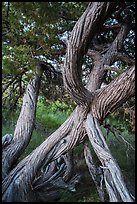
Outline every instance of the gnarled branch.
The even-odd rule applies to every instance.
[[[127,202],[133,202],[133,200],[126,187],[119,167],[112,155],[106,143],[98,124],[97,120],[89,113],[86,120],[85,125],[85,127],[87,131],[89,139],[99,159],[102,164],[102,166],[105,184],[106,185],[106,189],[109,195],[110,202],[120,202],[118,201]]]
[[[67,90],[78,105],[85,105],[91,102],[91,99],[93,99],[93,93],[86,89],[82,83],[81,74],[81,70],[83,58],[84,54],[86,53],[92,38],[99,29],[100,28],[95,25],[100,24],[102,24],[110,12],[111,11],[111,7],[115,5],[113,2],[92,2],[94,3],[90,3],[86,10],[76,23],[72,32],[70,40],[68,42],[67,51],[64,64],[64,71],[63,73],[64,83]]]
[[[35,76],[33,80],[30,81],[27,87],[26,91],[24,95],[22,108],[17,123],[14,134],[14,136],[11,142],[8,146],[3,147],[2,162],[3,167],[2,172],[2,174],[3,180],[8,173],[9,173],[12,168],[13,163],[15,163],[24,150],[28,144],[30,140],[34,125],[37,98],[40,84],[40,78],[42,78],[38,75],[36,76]]]
[[[135,93],[135,66],[134,66],[130,68],[130,69],[123,73],[118,77],[114,80],[108,85],[96,91],[95,98],[92,104],[91,111],[95,118],[96,117],[99,121],[103,121],[106,116],[110,113],[111,113],[115,110],[130,97],[134,95]]]

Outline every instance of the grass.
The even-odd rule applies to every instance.
[[[76,186],[76,192],[70,192],[65,190],[62,192],[62,196],[60,200],[57,202],[100,202],[100,200],[95,186],[89,173],[89,171],[84,158],[83,147],[83,145],[81,144],[75,147],[73,155],[74,155],[74,172],[75,172],[81,175],[81,177],[80,181]]]
[[[55,129],[53,128],[48,128],[48,131],[44,132],[45,131],[41,131],[34,129],[32,135],[32,136],[30,140],[29,144],[26,149],[25,148],[23,155],[22,153],[21,159],[22,159],[32,152],[32,151],[44,141]],[[4,136],[6,134],[14,134],[15,127],[16,125],[16,120],[15,122],[16,117],[14,115],[12,118],[12,123],[10,123],[10,126],[8,121],[7,124],[2,125],[2,136]]]
[[[53,113],[45,113],[41,115],[41,119],[38,121],[42,121],[40,122],[44,121],[45,126],[49,128],[58,128],[67,118],[66,114],[58,111],[59,112]]]
[[[36,118],[37,121],[44,124],[46,127],[51,128],[58,128],[68,117],[72,111],[73,109],[71,105],[68,105],[63,102],[58,101],[58,100],[54,102],[45,102],[43,98],[39,98],[37,105]]]
[[[72,110],[72,108],[71,106],[64,103],[65,102],[62,103],[59,101],[49,103],[45,104],[43,98],[39,98],[38,101],[37,105],[36,118],[36,122],[38,125],[39,126],[43,126],[46,131],[40,131],[40,129],[34,129],[32,135],[30,142],[28,146],[23,154],[21,158],[25,157],[26,156],[30,153],[38,146],[53,132],[65,121],[70,114]],[[2,136],[9,133],[10,134],[14,134],[14,132],[16,124],[19,114],[19,110],[18,110],[14,112],[10,113],[5,110],[4,109],[2,119],[3,117],[2,124]],[[47,104],[47,108],[46,106]]]
[[[54,131],[64,122],[72,111],[71,107],[64,105],[64,111],[59,101],[55,104],[53,103],[46,107],[43,102],[39,101],[37,108],[36,119],[37,123],[43,125],[46,131],[42,131],[38,129],[34,129],[30,142],[28,146],[21,157],[21,159],[28,155],[30,153],[38,146]],[[79,146],[75,147],[74,152],[75,170],[80,173],[82,173],[81,181],[76,188],[78,190],[75,192],[62,191],[62,198],[57,202],[100,202],[96,189],[90,175],[84,159],[83,152],[83,146],[81,143]],[[113,156],[116,160],[120,167],[129,190],[134,196],[135,192],[135,152],[123,143],[118,141],[110,131],[108,135],[105,128],[101,127],[102,131],[106,138],[107,143],[110,149]],[[2,135],[14,133],[15,128],[17,119],[19,115],[19,111],[11,114],[5,112],[3,113],[2,130]],[[111,126],[118,127],[120,131],[120,134],[134,146],[135,142],[135,135],[131,134],[126,125],[121,122],[123,121],[118,121],[110,119]],[[97,157],[94,151],[91,146],[92,155],[95,162],[97,161]]]
[[[76,192],[72,192],[64,191],[62,194],[62,198],[57,202],[100,202],[100,200],[97,193],[95,188],[93,184],[91,179],[88,177],[83,176],[83,177],[80,183],[77,188],[77,191]],[[85,174],[88,175],[88,172]]]
[[[122,126],[122,129],[119,130],[121,131],[117,133],[118,139],[110,132],[109,133],[107,137],[106,136],[106,141],[110,149],[113,156],[116,160],[121,170],[125,181],[127,185],[127,187],[132,194],[135,195],[135,151],[127,144],[120,139],[120,135],[125,139],[135,148],[135,135],[128,130],[126,126]],[[107,131],[103,128],[102,127],[102,131],[104,135],[107,135],[106,132]],[[120,125],[121,127],[122,122],[122,120]],[[112,122],[112,126],[113,128],[113,124]]]

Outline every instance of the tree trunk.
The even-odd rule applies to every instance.
[[[119,107],[130,97],[135,93],[135,68],[134,66],[114,80],[104,88],[99,89],[106,71],[105,65],[111,65],[117,57],[128,30],[128,26],[122,26],[115,39],[104,55],[92,50],[88,53],[89,44],[96,33],[100,28],[97,24],[102,25],[105,20],[116,6],[115,2],[94,2],[89,4],[86,10],[76,24],[73,30],[67,47],[67,51],[64,64],[63,77],[65,87],[77,104],[76,108],[68,119],[52,134],[39,146],[29,155],[21,161],[13,168],[13,164],[17,159],[26,147],[30,139],[32,132],[34,123],[35,115],[37,92],[38,86],[29,84],[24,97],[22,108],[12,142],[9,136],[5,136],[3,140],[3,180],[2,193],[4,202],[32,202],[56,200],[59,196],[60,190],[66,188],[74,192],[76,185],[81,176],[72,174],[71,151],[77,145],[84,142],[88,135],[90,141],[102,165],[99,169],[102,170],[99,178],[104,179],[110,201],[118,201],[129,202],[133,201],[125,185],[118,165],[115,161],[110,152],[99,128],[98,122],[102,122],[108,115]],[[89,78],[89,81],[86,87],[82,84],[81,72],[82,68],[82,59],[85,54],[90,54],[93,60],[94,65]],[[105,201],[103,189],[96,180],[97,177],[95,172],[96,168],[93,162],[89,149],[85,146],[85,158],[92,177],[97,187],[101,200]],[[6,145],[6,137],[7,139],[7,148]]]
[[[16,126],[14,134],[13,139],[9,140],[11,141],[5,144],[7,145],[3,145],[2,160],[2,178],[4,179],[12,169],[14,164],[18,162],[17,161],[20,156],[27,146],[28,145],[31,138],[32,133],[34,125],[35,119],[36,108],[38,93],[40,85],[40,78],[42,78],[38,75],[37,74],[29,83],[26,89],[26,93],[24,95],[22,107]],[[5,140],[7,141],[7,136],[5,136]]]
[[[126,202],[133,202],[133,201],[129,193],[128,194],[128,189],[127,189],[125,184],[119,167],[112,155],[107,145],[99,127],[97,120],[94,118],[93,118],[91,114],[88,114],[87,119],[85,123],[86,130],[90,141],[98,157],[102,164],[103,165],[99,167],[103,169],[104,182],[105,180],[106,189],[109,195],[109,198],[110,202],[121,202],[119,201]]]

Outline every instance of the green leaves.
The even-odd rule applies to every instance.
[[[52,127],[56,128],[60,126],[67,118],[73,110],[72,106],[71,105],[67,105],[66,103],[58,101],[58,100],[54,102],[50,101],[45,103],[44,98],[39,97],[37,105],[36,119],[38,123],[41,123],[45,125],[45,127],[47,127],[52,128]]]
[[[83,12],[89,3],[90,2],[10,2],[8,7],[8,2],[2,2],[2,31],[3,35],[2,44],[3,59],[2,66],[2,71],[6,80],[7,77],[7,85],[9,82],[7,76],[11,75],[11,79],[15,75],[21,73],[24,68],[25,72],[25,76],[22,76],[25,84],[35,73],[36,67],[40,57],[46,61],[50,60],[56,62],[56,65],[60,68],[62,65],[66,47],[61,41],[61,37],[66,33],[70,35],[73,28],[76,22]],[[134,36],[134,32],[132,31],[125,40],[124,45],[124,51],[129,53],[130,56],[134,56]],[[99,33],[97,37],[100,44],[105,43],[112,42],[115,36],[114,32],[109,30]],[[86,69],[83,73],[84,82],[91,70],[91,63],[93,66],[93,61],[85,60]],[[112,17],[116,16],[113,16],[107,20],[105,24],[107,26],[117,24],[117,20]],[[109,78],[108,82],[109,82],[118,75],[116,72],[111,73],[112,78],[108,77]],[[44,78],[45,90],[50,89],[47,82]],[[120,65],[120,69],[124,69],[124,65],[119,63]],[[48,93],[41,90],[43,95],[46,93]]]

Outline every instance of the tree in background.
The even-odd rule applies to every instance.
[[[114,201],[133,202],[134,198],[129,192],[125,184],[119,167],[111,153],[100,129],[100,126],[108,115],[113,112],[129,99],[134,96],[135,88],[134,43],[134,17],[135,7],[134,2],[94,2],[90,3],[64,2],[44,2],[20,3],[14,2],[12,3],[3,3],[3,89],[4,103],[8,102],[8,98],[16,108],[17,100],[24,94],[22,108],[17,123],[13,138],[10,134],[3,137],[3,156],[2,160],[3,168],[3,201],[8,202],[30,202],[56,200],[62,188],[67,188],[73,191],[79,179],[73,172],[73,156],[72,151],[74,147],[82,143],[84,148],[85,159],[89,169],[92,178],[96,186],[101,201],[106,201],[106,191],[109,197],[109,201]],[[35,115],[38,93],[42,94],[46,97],[55,86],[56,88],[53,96],[67,92],[76,105],[75,109],[68,119],[38,147],[29,155],[21,161],[18,160],[20,156],[29,143],[35,123]],[[100,162],[99,166],[95,166],[88,144],[89,140]],[[25,87],[29,80],[25,93],[24,93]],[[105,81],[105,86],[101,86]],[[63,84],[66,90],[63,89]]]

